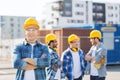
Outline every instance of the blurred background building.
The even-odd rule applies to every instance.
[[[42,21],[43,29],[59,28],[62,27],[68,27],[72,26],[77,27],[91,25],[91,26],[95,24],[96,23],[104,24],[102,23],[109,24],[119,24],[120,22],[120,4],[114,3],[101,3],[89,1],[73,0],[57,0],[48,4],[46,4],[43,15],[46,16],[44,20]]]
[[[0,16],[0,21],[1,35],[2,33],[1,38],[4,39],[9,39],[22,38],[24,37],[23,30],[23,26],[22,28],[24,21],[29,17],[23,16]]]
[[[15,45],[22,40],[23,40],[24,36],[24,32],[23,27],[24,22],[28,17],[32,17],[30,16],[4,16],[0,15],[0,58],[4,56],[5,57],[11,57],[11,55],[13,51]]]

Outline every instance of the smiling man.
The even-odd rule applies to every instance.
[[[46,80],[46,75],[45,68],[49,66],[50,62],[50,57],[49,52],[47,46],[46,46],[43,44],[37,41],[38,33],[38,31],[40,27],[37,21],[33,18],[28,18],[24,23],[23,27],[24,29],[25,37],[25,41],[18,45],[16,47],[14,50],[14,57],[15,55],[14,64],[14,68],[16,68],[17,69],[16,80]]]
[[[106,69],[106,64],[107,52],[106,48],[105,48],[103,43],[101,41],[102,35],[100,31],[98,30],[93,30],[90,32],[89,39],[90,37],[90,41],[92,45],[92,46],[86,56],[86,60],[90,62],[89,71],[90,69],[90,80],[105,80],[107,74]]]
[[[68,79],[69,80],[82,80],[84,73],[85,67],[86,69],[87,62],[85,60],[85,55],[81,49],[79,47],[79,43],[80,39],[77,35],[73,34],[71,34],[68,38],[68,42],[69,46],[68,49],[67,49],[63,52],[61,60],[62,62],[62,69]]]

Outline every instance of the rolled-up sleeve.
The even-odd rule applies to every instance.
[[[44,68],[49,66],[50,64],[50,55],[48,49],[48,47],[47,46],[43,46],[42,50],[43,49],[42,51],[44,52],[41,54],[46,56],[43,58],[39,57],[41,58],[37,58],[33,59],[35,60],[35,65],[39,68]]]

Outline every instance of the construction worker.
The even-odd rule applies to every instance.
[[[40,27],[37,21],[33,18],[29,18],[27,19],[26,19],[23,26],[25,35],[25,40],[20,44],[15,47],[14,52],[14,68],[16,68],[17,69],[16,78],[15,80],[46,80],[46,75],[45,68],[49,66],[50,64],[50,57],[49,52],[47,46],[46,46],[43,44],[37,41],[38,35],[38,31]]]
[[[57,44],[58,46],[57,42],[57,38],[55,34],[49,33],[51,34],[46,35],[45,40],[46,44],[48,45],[51,58],[51,62],[49,67],[47,69],[47,80],[61,80],[60,77],[61,79],[60,75],[60,71],[61,63],[59,55],[58,57]]]
[[[68,43],[69,45],[68,49],[66,49],[63,53],[61,58],[62,64],[62,69],[68,79],[69,80],[82,80],[84,73],[85,67],[86,69],[87,62],[85,60],[85,55],[81,49],[79,47],[80,38],[76,35],[75,34],[71,34],[68,38]]]
[[[102,37],[101,32],[97,30],[93,30],[90,32],[90,36],[89,36],[91,44],[92,44],[92,46],[89,52],[88,52],[86,56],[86,60],[90,62],[90,80],[105,80],[106,74],[106,60],[107,52],[102,43],[100,42]]]

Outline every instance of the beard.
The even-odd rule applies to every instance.
[[[53,48],[57,48],[57,45],[53,45]]]

